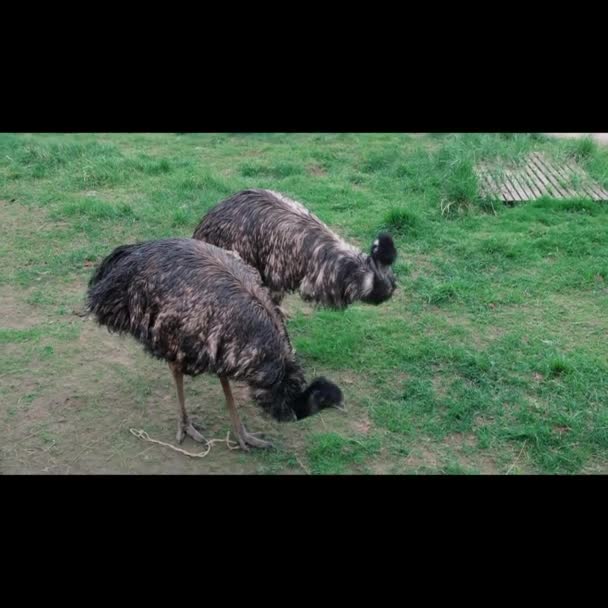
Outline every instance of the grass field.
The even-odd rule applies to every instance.
[[[589,140],[559,141],[531,135],[271,134],[0,134],[0,473],[474,473],[608,473],[608,206],[583,200],[543,200],[509,208],[478,199],[472,163],[479,159],[515,159],[535,148],[557,157],[574,156],[602,184],[608,187],[608,151]],[[116,245],[152,238],[190,235],[205,210],[227,195],[247,187],[270,187],[301,201],[343,236],[367,250],[379,229],[392,230],[400,252],[396,272],[400,288],[390,302],[376,308],[359,304],[343,312],[313,310],[294,295],[287,300],[290,333],[309,378],[322,373],[342,385],[349,413],[329,412],[288,426],[263,419],[241,389],[237,393],[244,420],[251,429],[265,431],[277,445],[275,451],[244,453],[217,444],[205,459],[192,459],[163,447],[137,440],[128,428],[144,429],[155,439],[174,443],[176,416],[174,389],[166,366],[146,356],[133,339],[112,336],[79,313],[92,267]],[[207,437],[224,438],[230,425],[218,379],[206,376],[185,382],[188,409],[205,424]],[[187,438],[182,447],[194,452],[202,448]]]

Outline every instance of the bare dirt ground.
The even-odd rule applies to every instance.
[[[262,431],[273,443],[277,450],[244,452],[228,449],[225,443],[215,443],[206,458],[191,458],[166,447],[138,439],[129,432],[131,428],[145,430],[152,438],[175,445],[177,410],[174,386],[166,366],[146,355],[133,339],[110,334],[90,317],[72,314],[68,323],[79,335],[77,339],[58,343],[48,356],[41,346],[25,372],[0,374],[0,396],[7,414],[0,424],[0,474],[251,474],[262,473],[307,474],[305,448],[302,435],[314,431],[322,432],[327,428],[357,431],[357,425],[365,424],[367,416],[364,408],[352,401],[348,418],[337,411],[293,425],[282,425],[264,417],[250,400],[246,385],[233,384],[233,392],[244,423],[251,431]],[[225,439],[230,426],[221,386],[217,378],[204,374],[194,379],[185,377],[186,402],[189,413],[208,439]],[[32,314],[31,308],[4,289],[0,294],[2,309],[10,320],[9,328],[24,329],[40,327],[41,319]],[[186,438],[181,447],[191,453],[205,452],[205,446]],[[31,348],[25,344],[7,344],[3,348],[14,349],[15,361]],[[334,373],[338,382],[348,385],[352,380]],[[84,283],[78,286],[82,294],[86,288]]]

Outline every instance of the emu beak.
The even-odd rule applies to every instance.
[[[333,407],[343,412],[347,412],[347,409],[343,401],[339,404],[336,404],[331,407]]]

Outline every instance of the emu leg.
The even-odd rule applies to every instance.
[[[176,387],[178,400],[178,422],[176,438],[178,443],[182,443],[186,435],[198,442],[207,443],[207,441],[193,425],[190,421],[186,411],[183,384],[183,374],[174,363],[168,363],[173,376]]]
[[[232,426],[232,430],[237,439],[240,446],[244,451],[249,451],[249,447],[268,448],[272,447],[271,443],[258,438],[259,433],[248,433],[241,421],[236,408],[230,387],[228,379],[224,377],[220,377],[220,381],[226,398],[226,405],[230,415]]]

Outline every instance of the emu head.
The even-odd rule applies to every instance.
[[[286,422],[299,420],[315,414],[326,408],[333,407],[345,411],[342,392],[338,386],[323,377],[316,378],[307,387],[301,367],[294,361],[287,360],[285,367],[285,372],[281,380],[271,386],[254,388],[253,396],[259,405],[276,420],[280,422]]]
[[[397,256],[397,252],[392,237],[387,233],[380,233],[372,244],[371,252],[367,259],[368,271],[364,279],[364,290],[361,299],[364,302],[377,305],[391,298],[396,288],[396,282],[394,274],[391,267]]]
[[[294,409],[298,419],[313,415],[324,409],[332,407],[346,412],[343,402],[343,397],[341,389],[335,384],[323,377],[319,377],[312,381],[303,394],[302,403],[303,407]]]

